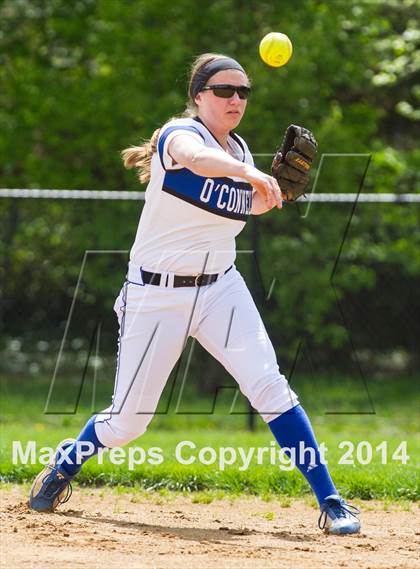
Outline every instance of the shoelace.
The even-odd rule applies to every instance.
[[[49,499],[56,494],[58,495],[58,504],[63,504],[67,502],[70,498],[72,494],[72,486],[70,482],[66,479],[59,479],[58,477],[54,477],[47,486],[44,493]],[[47,478],[51,476],[54,470],[56,471],[56,469],[52,468],[50,473],[46,474],[42,481],[42,483],[46,482]],[[67,491],[64,498],[60,498],[61,492],[66,484]]]
[[[346,503],[343,500],[338,502],[336,501],[329,503],[322,511],[318,520],[318,527],[322,530],[324,529],[327,521],[327,510],[329,509],[333,511],[334,515],[338,518],[345,518],[348,514],[355,517],[361,512],[356,507]]]
[[[72,486],[70,482],[69,481],[67,488],[67,492],[64,498],[62,500],[59,496],[58,504],[60,504],[60,505],[65,503],[71,498],[72,492]]]

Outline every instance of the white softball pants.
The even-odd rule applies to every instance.
[[[153,417],[161,395],[171,371],[181,354],[189,336],[193,337],[224,366],[237,382],[241,391],[260,414],[264,421],[268,422],[298,404],[297,396],[291,389],[285,377],[280,373],[273,347],[251,295],[240,273],[235,267],[213,284],[198,288],[192,287],[168,288],[152,285],[125,283],[115,304],[120,326],[120,333],[116,377],[112,405],[97,415],[95,425],[97,435],[101,443],[110,448],[124,445],[143,434]]]

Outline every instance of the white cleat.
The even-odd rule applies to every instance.
[[[321,514],[318,521],[319,528],[330,534],[339,535],[354,534],[360,531],[361,525],[357,515],[360,513],[358,509],[348,504],[338,495],[331,495],[326,498],[321,507]]]

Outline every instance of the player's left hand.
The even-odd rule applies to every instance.
[[[290,125],[287,129],[281,146],[277,151],[272,162],[272,173],[280,185],[283,198],[285,202],[294,202],[299,197],[304,194],[309,181],[309,174],[312,163],[315,158],[317,150],[317,143],[313,134],[305,128],[294,125]]]

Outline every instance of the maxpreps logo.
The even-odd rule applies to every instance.
[[[252,204],[252,191],[247,183],[245,187],[239,187],[231,186],[226,183],[218,183],[213,179],[207,178],[204,183],[200,196],[200,201],[206,204],[210,204],[216,207],[220,210],[240,215],[250,215]]]

